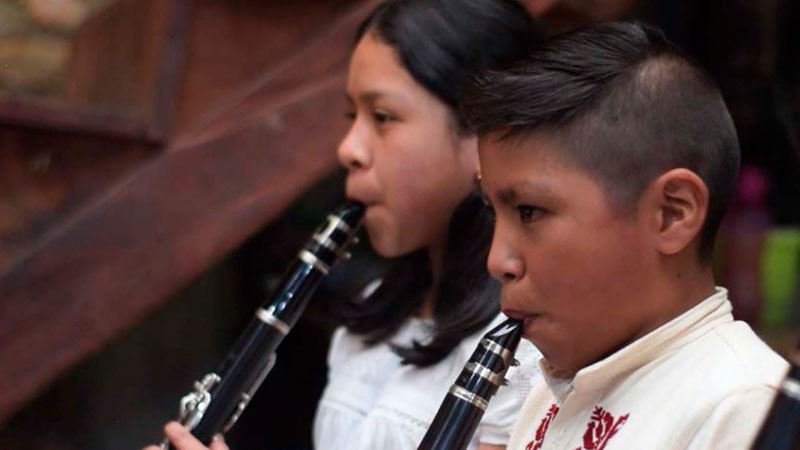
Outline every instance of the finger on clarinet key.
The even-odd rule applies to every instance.
[[[214,436],[214,437],[211,444],[211,450],[229,450],[229,448],[226,444],[222,435],[218,434]]]
[[[172,445],[174,447],[178,450],[209,450],[209,448],[204,445],[191,434],[187,429],[177,422],[173,421],[166,424],[164,430]]]

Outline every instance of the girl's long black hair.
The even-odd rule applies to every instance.
[[[390,0],[380,4],[358,29],[356,41],[371,33],[394,48],[405,67],[418,82],[451,108],[461,133],[469,133],[469,127],[460,110],[465,86],[471,76],[482,70],[502,67],[521,57],[542,40],[537,27],[525,8],[515,0]],[[488,325],[499,311],[499,284],[488,275],[486,264],[492,234],[493,222],[478,193],[472,193],[459,204],[451,218],[442,271],[432,310],[434,325],[432,339],[424,344],[416,342],[410,347],[394,347],[405,363],[423,367],[437,363],[464,339]],[[380,275],[381,285],[369,296],[341,294],[332,306],[332,310],[351,332],[363,335],[369,345],[389,339],[409,317],[419,312],[425,295],[432,286],[432,276],[427,248],[416,252],[387,261]]]

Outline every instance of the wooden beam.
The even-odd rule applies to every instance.
[[[130,139],[128,134],[94,133],[81,126],[75,131],[56,131],[41,128],[43,120],[36,120],[34,125],[26,126],[5,123],[0,129],[0,273],[8,268],[26,249],[51,231],[58,229],[60,221],[79,209],[81,205],[136,167],[157,154],[157,146],[135,139]]]
[[[352,10],[328,32],[324,43],[318,42],[272,77],[266,76],[255,92],[277,100],[245,117],[228,118],[227,112],[216,118],[213,132],[200,139],[185,139],[181,148],[171,148],[119,183],[31,248],[0,276],[0,423],[60,374],[122,332],[280,213],[294,198],[335,165],[335,144],[348,126],[342,114],[345,106],[342,94],[346,62],[355,28],[374,1]],[[324,61],[324,70],[291,91],[288,96],[281,94],[291,79],[306,79],[312,61]],[[241,103],[251,103],[248,95]]]
[[[331,73],[342,69],[353,45],[354,33],[354,26],[351,14],[338,18],[332,26],[316,34],[313,39],[309,39],[302,50],[291,53],[287,58],[254,77],[251,81],[230,94],[228,98],[211,111],[186,128],[177,138],[172,148],[178,150],[205,140],[212,139],[229,129],[231,125],[243,120],[251,120],[255,117],[265,118],[271,114],[271,110],[305,95],[307,90],[314,89],[314,84]],[[359,19],[376,4],[378,0],[363,1],[357,9]],[[327,51],[333,44],[337,46],[338,53]]]
[[[124,114],[98,110],[93,108],[80,107],[44,101],[27,97],[25,98],[8,95],[0,95],[0,125],[20,126],[34,129],[86,135],[101,136],[105,138],[129,141],[137,141],[144,144],[159,145],[164,144],[164,135],[144,121]]]
[[[70,105],[116,112],[132,117],[146,124],[153,134],[159,137],[168,136],[184,54],[184,46],[192,0],[120,0],[108,6],[83,24],[74,39],[67,75],[66,98]]]
[[[258,75],[274,73],[270,69],[277,64],[286,64],[287,59],[301,50],[310,42],[319,39],[321,33],[330,29],[332,19],[339,19],[360,0],[291,0],[245,0],[221,2],[217,0],[192,0],[193,6],[186,42],[185,68],[179,92],[178,110],[175,119],[178,132],[184,131],[209,112],[219,113],[220,102],[228,106],[232,100],[241,100],[241,96],[231,96],[241,91],[243,85],[264,85]]]

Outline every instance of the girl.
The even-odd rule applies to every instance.
[[[491,236],[491,222],[479,197],[472,192],[478,169],[476,142],[459,112],[463,87],[470,74],[481,69],[500,66],[519,56],[536,41],[532,21],[523,7],[514,1],[482,0],[403,0],[383,3],[361,26],[350,64],[347,89],[352,127],[339,146],[339,160],[348,170],[346,195],[367,205],[365,224],[371,245],[379,255],[393,259],[381,280],[368,286],[365,298],[355,298],[339,307],[346,327],[335,332],[329,356],[329,383],[320,402],[314,427],[314,439],[317,449],[415,449],[444,396],[480,339],[498,317],[498,292],[485,269],[486,253]],[[492,402],[471,444],[505,444],[524,386],[501,389]]]
[[[320,402],[314,424],[314,442],[317,450],[354,449],[415,450],[445,395],[485,332],[500,321],[498,287],[490,278],[485,267],[493,222],[473,189],[478,170],[477,143],[460,113],[463,89],[472,72],[499,67],[524,54],[540,38],[526,9],[514,0],[390,0],[378,6],[359,28],[347,78],[348,117],[353,121],[338,150],[339,161],[347,168],[346,196],[366,204],[365,227],[373,250],[390,261],[382,276],[334,308],[345,325],[334,333],[328,358],[330,379]],[[523,365],[491,402],[469,448],[502,449],[527,391],[528,379],[535,370],[536,350],[523,342],[517,355]],[[204,448],[177,424],[168,424],[166,433],[180,450]],[[226,449],[222,442],[213,442],[212,450]]]

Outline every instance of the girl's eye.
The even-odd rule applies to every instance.
[[[533,206],[525,205],[518,205],[517,208],[519,216],[522,222],[527,223],[535,220],[541,216],[543,212],[541,209]]]
[[[394,120],[393,116],[385,112],[381,111],[374,111],[373,114],[374,120],[379,124],[384,124],[393,120]]]

